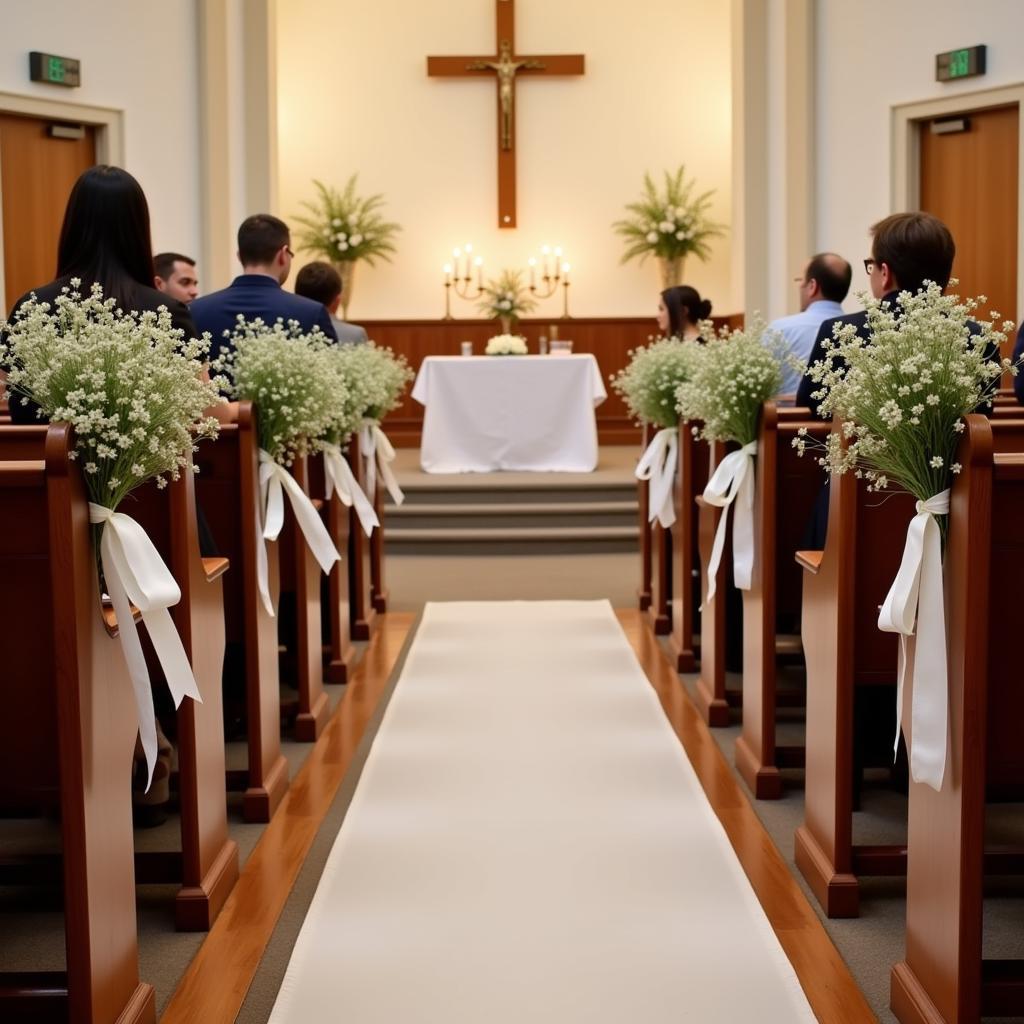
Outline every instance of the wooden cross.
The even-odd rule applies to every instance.
[[[556,55],[536,57],[515,56],[514,37],[514,0],[496,0],[496,55],[480,57],[427,57],[428,76],[453,77],[478,77],[495,73],[498,90],[498,228],[514,228],[516,224],[515,116],[515,86],[517,76],[579,75],[584,73],[584,55]]]

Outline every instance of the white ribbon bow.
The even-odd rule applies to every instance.
[[[879,614],[878,626],[881,630],[900,633],[897,700],[897,724],[894,752],[897,748],[901,731],[904,687],[907,664],[907,636],[917,635],[912,670],[910,762],[913,779],[940,791],[945,771],[948,730],[948,690],[947,653],[940,528],[934,516],[949,514],[950,493],[948,489],[916,505],[917,513],[909,525],[901,565]]]
[[[326,496],[329,500],[336,489],[339,499],[346,508],[354,507],[364,532],[368,536],[372,535],[373,529],[381,524],[373,506],[359,485],[351,469],[340,448],[335,445],[325,445],[323,450],[326,490]]]
[[[715,596],[717,575],[726,537],[729,507],[738,499],[735,509],[732,534],[734,580],[736,587],[743,590],[750,590],[754,555],[753,509],[755,469],[754,458],[758,449],[756,440],[723,457],[705,488],[702,497],[708,503],[725,509],[719,520],[707,569],[708,590],[703,607]]]
[[[662,527],[669,528],[675,521],[676,517],[673,499],[673,488],[677,464],[678,429],[662,429],[655,435],[639,461],[635,473],[637,479],[649,481],[649,522],[657,518]]]
[[[397,457],[394,448],[376,420],[364,420],[360,434],[360,446],[366,463],[366,492],[372,501],[376,493],[378,469],[385,487],[397,506],[402,505],[404,496],[392,471],[390,465]]]
[[[92,502],[88,504],[90,523],[102,526],[100,554],[105,584],[116,614],[120,642],[133,687],[139,722],[139,734],[147,765],[147,792],[151,784],[157,757],[157,737],[153,701],[149,675],[131,607],[135,605],[140,611],[177,709],[186,695],[201,703],[201,697],[190,663],[168,610],[181,600],[180,589],[152,542],[138,522],[126,515]]]
[[[340,556],[316,509],[307,495],[288,471],[277,463],[268,452],[259,449],[259,481],[262,499],[263,515],[262,535],[265,540],[276,540],[284,524],[284,493],[288,494],[293,512],[308,546],[324,573],[328,573]],[[258,544],[257,567],[258,589],[265,608],[271,616],[275,615],[269,592],[268,566],[264,544]]]

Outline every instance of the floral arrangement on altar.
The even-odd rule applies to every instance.
[[[896,303],[865,298],[868,338],[859,337],[853,325],[836,326],[833,338],[825,343],[825,357],[809,368],[823,416],[833,416],[842,423],[827,438],[820,464],[836,476],[853,471],[873,492],[895,486],[917,497],[916,514],[910,521],[900,567],[878,615],[879,629],[900,634],[897,697],[897,743],[902,725],[902,709],[907,705],[912,722],[907,738],[912,779],[940,791],[947,766],[949,695],[942,548],[948,520],[952,479],[962,470],[955,457],[965,425],[963,417],[991,400],[1003,372],[1017,374],[1019,367],[997,354],[1014,323],[974,322],[971,315],[985,299],[960,301],[956,295],[946,296],[938,285],[931,282],[917,294],[901,293]],[[802,456],[811,443],[803,432],[793,442]],[[904,701],[904,686],[912,687],[911,699]]]
[[[869,340],[859,337],[851,325],[837,328],[834,338],[824,342],[825,358],[810,367],[809,376],[820,388],[812,396],[821,401],[821,416],[828,418],[837,413],[843,421],[842,434],[830,433],[819,461],[828,472],[838,474],[853,471],[866,480],[869,490],[883,490],[894,484],[924,502],[950,485],[950,478],[961,470],[955,459],[964,417],[992,398],[1003,372],[1018,373],[1018,366],[992,357],[1015,324],[1008,321],[999,327],[983,321],[970,328],[971,316],[985,299],[960,301],[956,296],[944,295],[938,285],[930,284],[916,295],[901,293],[898,306],[861,295],[867,311]],[[793,442],[802,455],[812,442],[800,435]]]
[[[664,171],[664,190],[660,192],[649,172],[645,173],[643,194],[639,200],[625,206],[630,216],[614,223],[613,228],[627,243],[622,259],[623,264],[637,257],[642,261],[652,254],[662,262],[665,288],[680,284],[684,258],[691,254],[704,262],[710,254],[709,240],[723,234],[723,226],[711,220],[708,215],[714,190],[694,196],[695,182],[685,177],[685,167],[681,166],[673,173]]]
[[[526,339],[521,336],[509,334],[501,334],[490,338],[486,344],[485,354],[494,356],[507,355],[524,355],[529,354]]]
[[[309,215],[294,218],[302,228],[297,237],[306,250],[321,255],[332,262],[340,264],[364,260],[372,266],[377,257],[388,261],[395,251],[394,238],[401,229],[397,223],[385,221],[379,211],[385,200],[380,193],[362,199],[356,195],[357,175],[352,175],[341,192],[314,179],[313,183],[317,193],[317,202],[302,202]]]
[[[346,398],[347,385],[338,362],[328,352],[333,347],[318,329],[304,334],[296,321],[267,324],[259,319],[249,322],[239,315],[237,327],[232,334],[232,348],[225,351],[213,364],[214,369],[227,377],[227,389],[232,398],[252,400],[255,404],[259,445],[280,466],[290,466],[296,457],[314,451],[319,440],[328,433],[341,415]]]
[[[510,324],[535,308],[536,304],[523,281],[521,271],[504,270],[496,280],[489,280],[480,290],[481,299],[477,307],[488,316]]]
[[[700,421],[693,431],[703,439],[735,442],[744,446],[756,440],[761,405],[778,393],[781,386],[783,360],[790,361],[802,371],[805,364],[784,354],[781,338],[768,331],[765,321],[756,314],[748,328],[732,331],[725,327],[716,335],[710,325],[702,326],[702,336],[711,339],[703,346],[691,377],[678,387],[676,393],[677,412],[682,420]]]
[[[623,400],[632,416],[640,421],[664,428],[674,428],[679,422],[676,393],[679,386],[690,379],[701,356],[701,345],[695,341],[684,341],[674,337],[654,339],[649,345],[630,352],[630,361],[626,367],[610,378],[612,388]]]
[[[94,285],[87,296],[78,292],[81,282],[75,278],[51,306],[30,298],[12,321],[6,324],[0,348],[0,362],[8,368],[7,391],[10,400],[36,403],[41,420],[68,422],[74,429],[75,449],[71,456],[80,460],[88,493],[95,503],[113,510],[138,486],[155,477],[158,487],[179,476],[200,439],[217,436],[218,421],[204,412],[221,401],[216,381],[204,381],[201,376],[210,339],[187,339],[173,326],[168,311],[125,314]]]

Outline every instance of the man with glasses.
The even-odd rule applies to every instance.
[[[947,226],[933,215],[922,212],[892,214],[871,227],[872,255],[863,261],[873,297],[896,305],[900,291],[919,292],[930,281],[944,288],[949,284],[955,252],[955,243]],[[824,321],[819,328],[808,362],[809,366],[824,358],[824,341],[832,338],[835,325],[853,324],[861,337],[868,338],[867,315],[865,311],[855,313]],[[817,414],[821,402],[810,397],[820,387],[805,374],[797,391],[796,402],[798,406],[808,406]]]
[[[848,293],[852,276],[852,268],[846,260],[833,253],[820,253],[811,258],[800,277],[794,280],[799,283],[800,313],[774,320],[769,327],[782,335],[790,352],[801,360],[807,360],[812,350],[822,321],[832,320],[843,315],[842,303]],[[799,370],[784,364],[781,396],[794,396],[801,379]]]
[[[247,218],[238,229],[238,257],[243,272],[226,288],[196,299],[189,308],[197,331],[210,333],[212,337],[211,360],[230,346],[230,335],[235,330],[239,314],[247,320],[261,319],[270,325],[277,320],[297,321],[305,333],[317,327],[330,339],[336,341],[337,337],[329,315],[323,304],[285,291],[282,286],[288,277],[294,255],[290,246],[290,230],[284,222],[270,214],[258,214]]]

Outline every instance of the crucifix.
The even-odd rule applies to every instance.
[[[584,55],[516,56],[514,48],[514,0],[496,0],[496,55],[480,57],[427,57],[428,76],[451,77],[479,77],[493,73],[498,87],[498,228],[514,228],[516,223],[515,124],[515,87],[517,77],[584,74]]]

